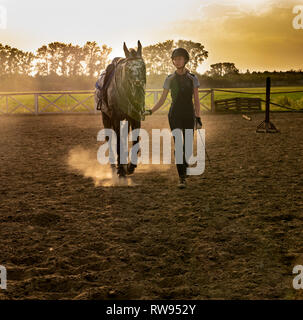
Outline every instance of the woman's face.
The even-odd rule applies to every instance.
[[[182,56],[177,56],[173,59],[173,63],[176,68],[182,68],[185,64],[185,58]]]

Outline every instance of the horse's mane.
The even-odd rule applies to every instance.
[[[137,51],[135,49],[131,48],[130,50],[129,48],[130,58],[136,58],[137,56]]]

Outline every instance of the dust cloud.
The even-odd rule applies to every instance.
[[[117,174],[115,168],[111,168],[110,164],[106,165],[101,165],[97,160],[97,152],[94,150],[86,149],[81,146],[77,146],[70,150],[68,156],[67,163],[70,169],[82,175],[87,178],[90,178],[94,181],[95,187],[102,186],[133,186],[135,185],[130,177],[123,178],[119,178]]]

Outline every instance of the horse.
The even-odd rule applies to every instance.
[[[120,178],[134,173],[137,163],[137,159],[139,148],[134,160],[125,165],[120,162],[121,154],[120,145],[120,121],[128,120],[128,132],[141,128],[141,120],[144,119],[145,103],[146,71],[145,61],[142,57],[142,46],[139,40],[137,50],[132,48],[128,49],[124,41],[123,48],[125,54],[125,58],[119,57],[114,58],[111,64],[111,68],[105,68],[110,70],[114,69],[111,76],[106,75],[108,79],[108,83],[106,84],[105,101],[102,105],[101,110],[103,126],[107,129],[111,129],[116,133],[117,141],[117,165],[112,164],[112,169],[116,168],[117,173]],[[139,143],[139,134],[133,144]],[[109,140],[107,136],[107,141]]]

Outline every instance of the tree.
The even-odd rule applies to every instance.
[[[43,76],[53,74],[62,75],[66,77],[71,77],[83,75],[87,75],[91,77],[96,77],[106,66],[108,62],[108,56],[112,49],[103,44],[102,49],[94,42],[88,42],[82,47],[78,45],[67,44],[58,42],[54,42],[44,46],[43,46],[37,50],[36,58],[37,62],[36,67],[37,74]]]
[[[35,57],[34,53],[28,52],[19,51],[19,73],[23,75],[29,75],[33,72],[34,68],[33,64]]]
[[[223,65],[223,69],[224,75],[230,75],[239,74],[239,69],[237,69],[234,63],[224,62]]]
[[[7,55],[7,52],[5,46],[3,46],[0,42],[0,75],[4,75],[6,72]]]
[[[75,45],[77,46],[71,46],[69,51],[70,55],[70,58],[68,63],[70,75],[72,77],[80,75],[84,73],[84,68],[81,63],[82,62],[85,60],[85,54],[83,48],[79,47],[81,46]]]
[[[35,56],[37,62],[35,68],[37,72],[35,73],[40,76],[45,76],[49,74],[49,63],[47,47],[48,46],[44,45],[43,46],[37,49],[37,52]]]
[[[66,77],[70,76],[69,63],[71,59],[72,51],[72,47],[73,47],[71,43],[67,44],[63,43],[59,43],[61,44],[58,44],[59,56],[59,66],[61,75],[62,75]]]
[[[147,75],[158,74],[168,74],[173,72],[175,68],[174,67],[171,60],[171,55],[173,50],[178,47],[183,47],[188,51],[190,56],[190,60],[186,66],[190,71],[195,72],[197,68],[208,56],[208,52],[204,48],[202,44],[184,40],[180,40],[176,43],[172,40],[167,40],[167,41],[153,45],[148,46],[143,48],[143,57],[145,61],[146,65]]]
[[[104,70],[109,61],[108,62],[108,57],[112,50],[113,49],[107,46],[108,45],[103,45],[101,49],[94,40],[94,42],[87,41],[83,48],[83,49],[85,57],[84,61],[86,65],[86,72],[90,77],[94,77],[98,76],[101,72],[101,70]]]
[[[192,72],[196,72],[197,68],[202,62],[208,58],[208,51],[206,51],[204,46],[201,43],[184,40],[179,40],[176,45],[176,47],[180,47],[184,48],[188,51],[190,56],[190,60],[187,65],[187,66]]]
[[[16,48],[5,45],[0,44],[0,75],[15,75],[19,74],[26,75],[30,75],[33,69],[33,65],[34,55],[29,52],[24,52]]]
[[[223,63],[219,63],[213,64],[209,67],[211,67],[210,71],[207,72],[207,76],[208,75],[212,77],[221,77],[226,75],[239,74],[239,70],[236,68],[234,63],[225,62]]]
[[[58,42],[53,42],[49,44],[48,45],[47,50],[50,64],[49,69],[50,74],[58,74],[59,68],[59,64],[60,58],[59,53],[60,43]]]
[[[142,49],[142,55],[145,61],[147,74],[149,75],[156,74],[167,74],[172,72],[173,68],[171,61],[171,51],[172,53],[174,43],[173,40],[167,40],[167,41],[153,45],[147,46]]]

